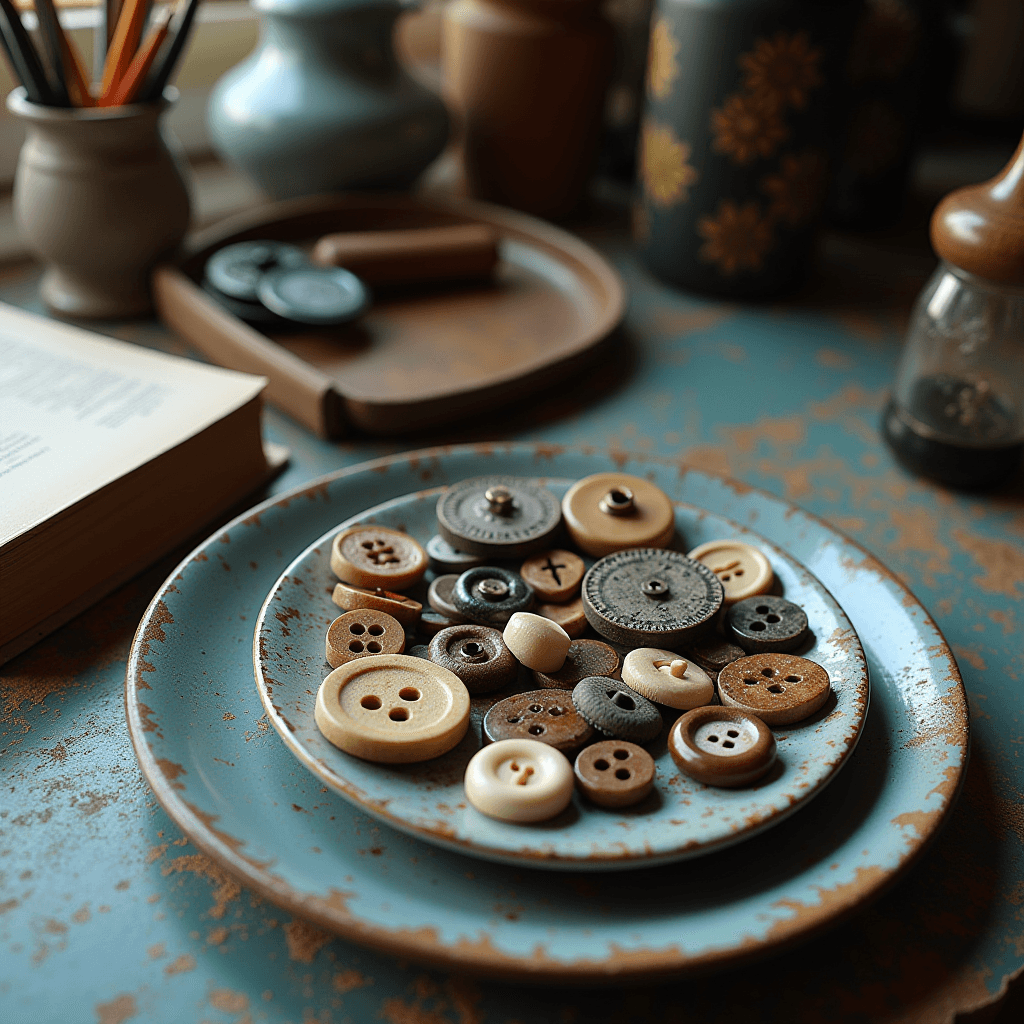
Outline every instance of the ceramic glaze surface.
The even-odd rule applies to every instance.
[[[328,562],[333,530],[311,546],[287,568],[268,596],[257,623],[254,648],[257,684],[270,722],[297,758],[329,787],[372,816],[427,842],[485,859],[542,868],[569,870],[629,869],[693,857],[744,840],[783,820],[818,793],[847,762],[860,736],[868,704],[867,667],[854,629],[832,597],[806,570],[785,553],[722,517],[682,504],[675,511],[683,548],[721,536],[737,537],[766,551],[786,596],[806,609],[814,635],[801,648],[801,654],[825,667],[832,682],[832,698],[805,722],[775,730],[779,747],[778,769],[757,787],[729,791],[701,785],[676,771],[665,745],[668,732],[678,714],[663,708],[664,728],[649,746],[657,761],[656,794],[624,815],[595,809],[578,795],[564,813],[533,828],[489,819],[466,805],[462,781],[468,762],[481,745],[480,721],[491,705],[509,695],[506,691],[474,698],[472,729],[456,748],[439,758],[416,765],[384,766],[358,760],[334,748],[318,730],[313,715],[315,695],[328,667],[323,660],[323,636],[336,611],[329,598],[335,579]],[[437,528],[435,511],[441,490],[426,490],[375,507],[341,525],[344,530],[364,523],[403,529],[424,544]],[[547,478],[542,483],[560,499],[573,481]],[[536,689],[532,675],[523,672],[515,693]],[[427,581],[409,591],[419,599]]]

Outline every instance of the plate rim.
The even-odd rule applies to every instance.
[[[125,711],[130,739],[143,776],[166,813],[195,846],[243,884],[282,907],[342,937],[392,956],[451,970],[505,980],[569,984],[616,983],[664,979],[735,965],[782,951],[833,927],[895,885],[918,861],[947,821],[963,786],[970,753],[971,726],[965,688],[953,652],[932,616],[906,585],[872,553],[823,518],[758,487],[669,458],[622,451],[609,453],[592,446],[568,446],[539,442],[496,443],[434,446],[367,460],[318,477],[269,498],[231,520],[195,547],[171,572],[148,605],[133,638],[125,673]],[[660,948],[615,949],[605,958],[553,959],[540,948],[525,956],[507,953],[495,947],[486,936],[443,943],[433,928],[393,929],[369,923],[348,912],[345,893],[334,888],[327,899],[296,893],[282,878],[268,871],[268,864],[247,856],[232,837],[215,828],[216,816],[205,813],[178,795],[144,736],[153,727],[138,710],[140,689],[151,688],[141,676],[144,649],[162,633],[160,607],[181,572],[219,537],[276,506],[321,493],[330,483],[366,472],[386,473],[391,464],[434,461],[459,452],[492,455],[501,449],[547,458],[570,453],[672,468],[683,474],[692,472],[725,486],[736,494],[754,493],[785,509],[788,517],[797,512],[861,553],[860,566],[889,581],[907,607],[916,606],[922,616],[922,628],[933,632],[936,642],[927,648],[948,665],[950,687],[946,698],[961,755],[958,763],[945,766],[946,803],[917,828],[897,866],[881,875],[859,876],[839,894],[776,924],[771,939],[753,940],[748,936],[689,956],[675,944]]]

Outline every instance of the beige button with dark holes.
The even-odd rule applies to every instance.
[[[562,753],[546,744],[533,739],[504,739],[485,746],[474,755],[467,766],[464,782],[467,799],[481,813],[500,820],[525,823],[547,820],[562,812],[571,801],[574,788],[573,768]]]
[[[557,623],[568,635],[572,639],[579,638],[586,630],[589,625],[585,615],[582,597],[577,597],[571,601],[564,603],[541,603],[534,608],[536,613]]]
[[[827,671],[815,662],[793,655],[772,652],[753,655],[735,661],[723,668],[718,679],[719,692],[723,705],[736,707],[755,715],[770,726],[790,724],[806,718],[821,708],[830,694],[830,681]]]
[[[532,588],[539,602],[561,603],[572,599],[579,591],[585,571],[585,563],[576,553],[562,550],[553,550],[539,554],[523,562],[519,571],[520,575]]]
[[[650,753],[636,744],[617,740],[607,740],[587,746],[576,758],[574,772],[580,788],[592,802],[600,806],[613,808],[629,806],[643,800],[653,788],[655,775],[655,763]]]
[[[405,633],[400,623],[389,614],[370,608],[361,608],[344,613],[332,622],[326,635],[326,659],[333,669],[357,659],[384,654],[401,654],[405,645]]]
[[[708,704],[714,697],[714,684],[706,672],[695,664],[672,652],[651,648],[638,648],[626,655],[622,668],[622,681],[649,700],[677,709],[688,710]]]
[[[609,645],[600,641],[585,639],[573,640],[569,646],[563,666],[557,672],[549,673],[534,671],[534,678],[540,687],[572,690],[582,679],[593,676],[604,676],[612,678],[619,678],[619,657],[617,652]]]
[[[677,719],[669,734],[668,748],[673,761],[682,772],[707,785],[730,788],[748,785],[767,773],[775,762],[777,751],[775,738],[766,724],[755,716],[736,708],[713,705],[693,709]]]
[[[565,494],[562,501],[563,519],[571,538],[578,547],[596,559],[623,549],[646,547],[663,548],[672,541],[675,530],[675,518],[672,502],[661,490],[647,480],[622,473],[600,473],[578,480]]]
[[[344,610],[352,610],[368,608],[388,613],[404,626],[415,628],[419,621],[422,610],[422,604],[409,597],[380,588],[369,589],[340,582],[335,585],[332,597],[333,602]]]
[[[522,665],[529,669],[545,672],[557,672],[563,665],[572,640],[564,629],[551,619],[531,612],[514,612],[501,634],[507,647]]]
[[[427,760],[445,753],[461,741],[469,726],[470,697],[466,687],[453,673],[429,661],[405,655],[380,655],[351,662],[331,672],[323,682],[317,694],[314,713],[316,723],[322,734],[339,749],[362,759],[382,763],[409,763]]]
[[[715,540],[699,545],[688,553],[688,557],[701,562],[712,570],[722,583],[725,595],[724,602],[726,606],[747,598],[768,593],[773,586],[774,578],[772,567],[766,556],[757,548],[737,540]]]
[[[415,583],[423,576],[428,565],[428,557],[422,546],[408,535],[393,529],[371,525],[351,527],[337,534],[332,543],[330,567],[343,582],[370,589],[378,587],[395,590],[403,590]]]

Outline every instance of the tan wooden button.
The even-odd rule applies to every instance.
[[[677,709],[688,710],[708,704],[714,697],[714,684],[706,672],[697,665],[672,652],[651,648],[638,648],[626,655],[622,668],[622,681],[649,700]]]
[[[483,719],[482,732],[484,742],[495,742],[506,739],[527,738],[548,744],[570,756],[593,739],[595,729],[579,715],[573,704],[570,691],[544,689],[515,694],[492,705]]]
[[[712,705],[694,709],[679,717],[669,733],[668,749],[678,768],[686,774],[705,784],[728,788],[743,786],[755,781],[766,773],[775,762],[777,751],[775,738],[766,724],[757,717],[737,708]]]
[[[385,527],[371,526],[350,527],[336,535],[332,544],[331,569],[344,582],[371,589],[379,587],[395,590],[403,590],[415,583],[423,576],[428,565],[428,557],[422,546],[412,538],[402,532]]]
[[[571,801],[574,788],[573,768],[563,754],[547,744],[531,739],[506,739],[485,746],[474,755],[467,766],[464,782],[467,799],[481,813],[501,820],[526,823],[546,820],[560,813]]]
[[[335,668],[357,659],[383,654],[401,654],[405,645],[405,633],[400,623],[388,613],[369,608],[361,608],[344,613],[332,622],[326,635],[326,661]]]
[[[533,676],[540,687],[572,690],[582,679],[593,676],[606,676],[612,678],[619,678],[619,655],[609,644],[589,639],[577,639],[570,644],[563,665],[557,672],[549,673],[534,671]]]
[[[516,612],[511,617],[502,634],[505,644],[522,665],[529,669],[545,672],[556,672],[563,666],[571,641],[568,633],[554,621],[538,614],[527,612]]]
[[[774,580],[773,570],[767,558],[759,549],[737,540],[714,540],[700,545],[689,552],[688,556],[708,566],[722,582],[725,596],[723,603],[727,606],[750,597],[768,593],[772,587]]]
[[[666,547],[672,540],[676,529],[672,501],[655,485],[641,478],[619,473],[601,473],[584,478],[573,485],[562,498],[562,509],[565,525],[574,543],[586,553],[598,558],[623,549],[643,547]]]
[[[723,704],[736,707],[755,715],[770,726],[788,724],[802,720],[822,707],[830,694],[830,681],[827,671],[821,666],[807,659],[783,653],[762,653],[738,659],[721,670],[718,681],[719,693]]]
[[[335,585],[332,597],[333,602],[344,610],[352,610],[368,608],[388,613],[404,626],[415,628],[419,621],[422,610],[422,604],[409,597],[380,588],[371,589],[340,582]]]
[[[521,566],[519,572],[523,579],[531,586],[539,601],[544,602],[561,603],[572,599],[579,591],[585,571],[585,563],[577,554],[563,550],[552,550],[537,555],[525,561]]]
[[[650,753],[636,744],[617,740],[607,740],[587,746],[576,758],[574,772],[581,790],[595,804],[610,808],[629,806],[643,800],[653,788],[655,775],[655,763]]]
[[[453,673],[429,661],[404,655],[381,655],[351,662],[332,671],[323,682],[317,694],[314,713],[317,726],[330,742],[345,752],[366,760],[384,763],[409,763],[427,760],[445,753],[461,741],[469,726],[470,697],[467,689]]]
[[[555,622],[573,639],[580,637],[588,627],[588,622],[585,615],[582,598],[578,597],[569,602],[563,603],[545,603],[537,605],[535,609],[536,613]]]

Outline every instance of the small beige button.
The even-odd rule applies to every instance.
[[[564,663],[571,641],[567,632],[555,622],[543,616],[528,612],[516,612],[511,617],[503,632],[503,638],[506,645],[519,662],[529,669],[547,673],[558,671]]]
[[[326,659],[333,669],[353,660],[383,654],[399,654],[404,650],[405,634],[401,624],[387,613],[368,608],[362,608],[344,613],[332,622],[326,635]]]
[[[467,766],[464,783],[467,799],[481,813],[500,820],[526,823],[546,820],[560,813],[571,801],[574,788],[574,776],[572,766],[563,754],[547,744],[531,739],[505,739],[490,744],[477,751]]]
[[[688,710],[708,704],[714,697],[714,683],[702,668],[672,652],[650,648],[638,648],[627,654],[624,660],[621,673],[623,682],[651,701],[681,710]]]
[[[552,550],[537,555],[525,561],[521,566],[519,572],[523,579],[530,585],[540,602],[560,603],[568,601],[578,593],[585,571],[585,563],[577,554],[563,550]]]
[[[356,660],[332,671],[323,682],[317,694],[314,716],[321,733],[336,747],[359,758],[380,763],[409,763],[427,760],[445,753],[461,741],[469,725],[470,698],[467,689],[454,673],[423,659],[404,655],[381,655]]]
[[[412,538],[402,532],[385,527],[373,526],[357,526],[341,531],[332,542],[331,569],[344,582],[370,589],[378,587],[395,590],[403,590],[415,583],[423,576],[428,565],[428,557],[422,546]]]
[[[581,479],[568,490],[562,500],[563,520],[574,543],[586,553],[598,558],[623,549],[643,547],[666,547],[672,540],[676,529],[672,501],[655,485],[641,478],[619,473],[600,473]]]
[[[579,638],[586,631],[588,624],[585,614],[582,598],[578,597],[564,604],[546,603],[536,606],[536,613],[556,623],[573,639]]]
[[[750,597],[767,593],[771,590],[774,580],[773,570],[766,556],[757,548],[737,540],[714,540],[700,545],[689,552],[688,557],[701,562],[710,568],[722,583],[725,595],[724,604],[727,606]]]
[[[344,610],[352,610],[367,608],[385,612],[392,616],[404,626],[415,628],[419,621],[422,610],[422,604],[409,597],[380,588],[369,589],[340,582],[335,586],[332,596],[333,602]]]

